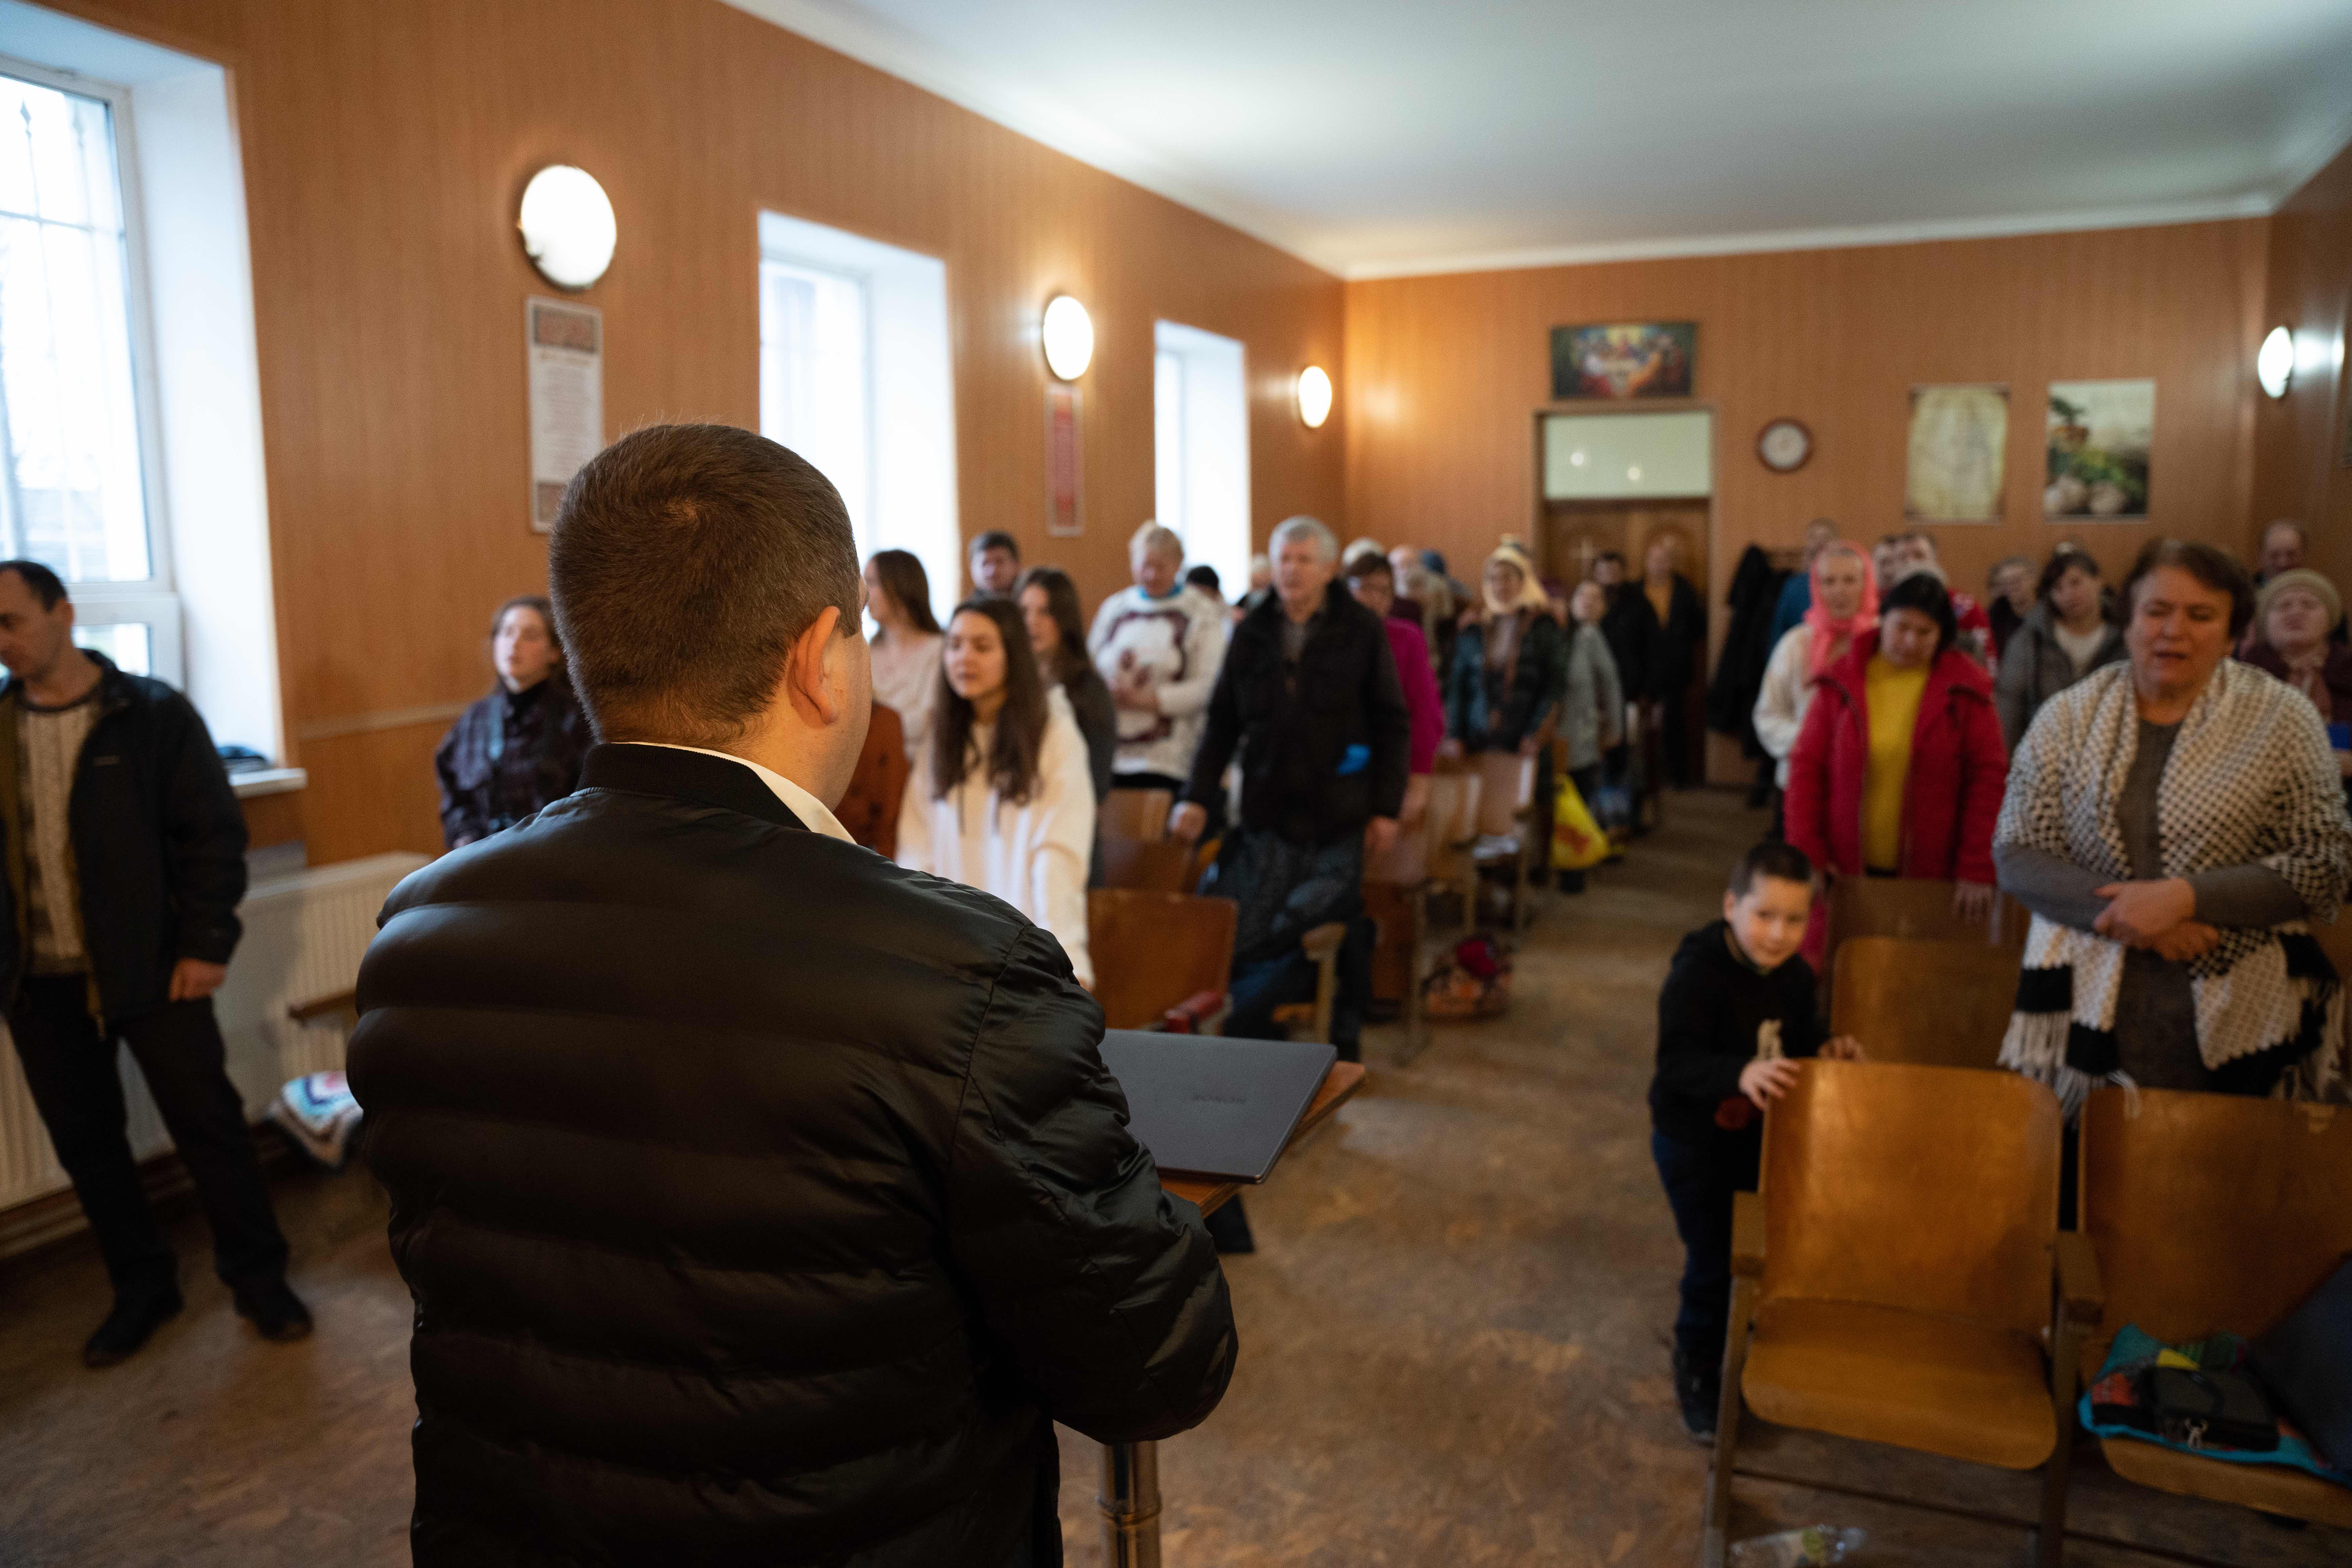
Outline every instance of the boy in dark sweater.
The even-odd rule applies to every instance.
[[[1674,1380],[1684,1422],[1693,1438],[1710,1443],[1715,1436],[1730,1288],[1729,1257],[1734,1193],[1757,1187],[1763,1110],[1795,1081],[1801,1057],[1861,1058],[1861,1048],[1851,1037],[1823,1042],[1813,972],[1800,953],[1813,899],[1812,867],[1804,853],[1783,842],[1768,840],[1749,851],[1734,868],[1724,901],[1724,917],[1685,937],[1660,996],[1656,1074],[1650,1090],[1654,1156],[1686,1253],[1675,1331]]]

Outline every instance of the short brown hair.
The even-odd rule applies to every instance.
[[[2122,586],[2118,614],[2127,625],[2137,613],[2137,590],[2142,580],[2159,568],[2171,567],[2183,571],[2210,591],[2229,593],[2232,601],[2229,629],[2232,639],[2242,636],[2254,615],[2255,600],[2251,580],[2243,566],[2230,553],[2202,542],[2156,538],[2142,549]]]
[[[662,740],[709,745],[736,739],[769,701],[791,647],[829,605],[841,611],[843,636],[856,631],[861,584],[850,521],[834,485],[799,455],[751,431],[724,425],[656,425],[625,436],[592,459],[567,486],[550,543],[550,576],[558,631],[578,693],[602,740]]]

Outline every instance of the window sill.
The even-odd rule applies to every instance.
[[[230,775],[234,792],[240,800],[293,792],[305,788],[308,782],[307,771],[300,768],[274,768],[252,771]]]

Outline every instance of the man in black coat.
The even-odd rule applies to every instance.
[[[1408,778],[1410,720],[1388,638],[1379,618],[1336,582],[1339,546],[1328,527],[1300,516],[1277,526],[1271,542],[1276,591],[1242,619],[1227,646],[1182,803],[1171,814],[1171,830],[1187,842],[1197,838],[1237,750],[1242,775],[1240,824],[1220,853],[1214,890],[1241,902],[1235,946],[1235,984],[1227,1033],[1246,1034],[1269,1023],[1276,1005],[1313,995],[1311,973],[1297,952],[1297,939],[1315,925],[1339,920],[1365,927],[1343,953],[1331,1042],[1353,1061],[1370,988],[1370,931],[1360,913],[1361,866],[1393,845]]]
[[[599,731],[579,793],[410,877],[392,896],[361,974],[350,1080],[367,1114],[365,1155],[392,1194],[392,1249],[415,1299],[415,1560],[422,1565],[676,1563],[1009,1568],[1059,1563],[1055,1420],[1105,1441],[1165,1437],[1202,1421],[1223,1394],[1236,1351],[1227,1289],[1196,1209],[1164,1194],[1097,1052],[1103,1020],[1055,940],[992,896],[897,867],[852,843],[831,814],[860,756],[871,691],[853,533],[834,488],[796,455],[746,430],[672,425],[624,437],[572,481],[550,542],[552,596],[578,690]]]
[[[109,1271],[115,1306],[82,1352],[89,1365],[109,1366],[137,1352],[159,1324],[182,1310],[175,1256],[152,1214],[131,1152],[114,1042],[127,1044],[193,1181],[214,1237],[216,1269],[241,1311],[269,1339],[296,1340],[310,1331],[310,1317],[284,1282],[289,1251],[273,1216],[212,1003],[242,929],[236,911],[245,891],[247,832],[241,810],[203,721],[186,698],[162,682],[130,675],[71,643],[75,609],[60,579],[38,562],[0,562],[0,658],[11,674],[0,691],[0,987],[16,1054],[61,1164],[71,1178]]]

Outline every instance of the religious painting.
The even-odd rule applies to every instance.
[[[2156,388],[2153,379],[2050,383],[2043,514],[2049,520],[2143,521],[2148,516],[2149,472]]]
[[[1912,389],[1906,502],[1906,518],[1920,522],[1990,522],[2001,516],[2009,401],[2006,384],[1917,385]]]
[[[1579,399],[1676,398],[1692,396],[1696,324],[1687,321],[1591,324],[1557,327],[1551,332],[1553,397],[1557,400]]]

